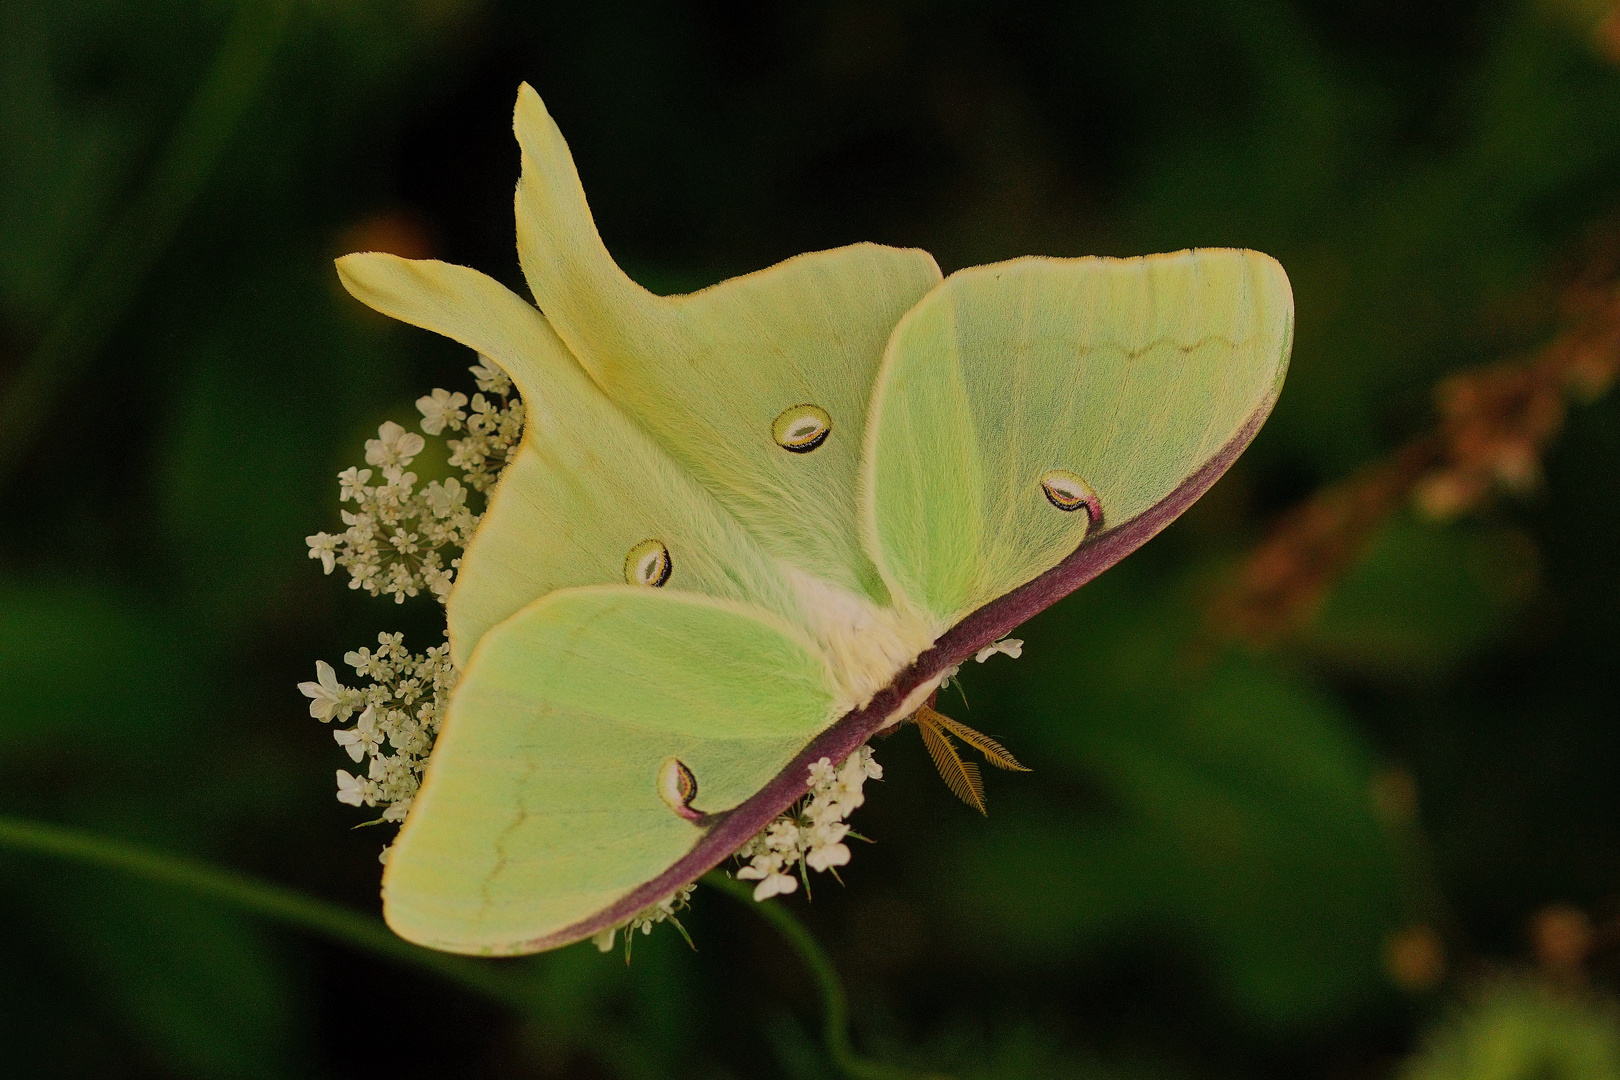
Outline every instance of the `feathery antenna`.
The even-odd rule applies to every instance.
[[[984,800],[983,783],[977,764],[963,760],[945,730],[931,718],[919,711],[915,719],[931,757],[949,789],[962,800],[983,814],[987,814]]]
[[[992,765],[1005,770],[1016,771],[1033,771],[1018,762],[1002,745],[980,732],[960,722],[941,714],[927,706],[923,706],[918,712],[928,711],[931,721],[981,752]]]
[[[916,723],[931,757],[949,789],[965,802],[983,814],[987,814],[982,776],[977,764],[963,759],[952,739],[953,735],[983,753],[988,761],[999,768],[1018,771],[1032,771],[1020,763],[998,742],[968,726],[941,714],[928,705],[922,705],[910,718]]]

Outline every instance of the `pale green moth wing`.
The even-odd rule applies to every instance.
[[[1287,279],[1277,262],[1252,250],[1208,249],[1128,259],[1023,259],[956,272],[913,309],[894,331],[879,380],[866,447],[864,489],[867,542],[889,588],[940,632],[1025,585],[1028,589],[991,620],[1004,630],[1076,587],[1153,535],[1196,498],[1248,443],[1277,398],[1290,350],[1294,309]]]
[[[411,261],[384,254],[357,254],[337,261],[343,283],[358,299],[394,318],[446,335],[493,359],[513,378],[527,410],[527,425],[519,453],[504,471],[489,506],[463,558],[447,609],[453,660],[463,666],[480,638],[492,627],[537,598],[559,588],[636,582],[757,604],[793,620],[800,609],[775,564],[702,487],[599,391],[534,307],[477,270],[431,261]]]
[[[774,555],[832,584],[881,604],[888,600],[860,542],[857,505],[861,442],[874,380],[889,335],[900,317],[939,281],[939,270],[927,252],[863,244],[801,256],[689,295],[660,297],[641,288],[617,267],[599,238],[567,145],[535,91],[521,87],[513,124],[522,149],[522,176],[516,197],[519,252],[525,277],[548,320],[609,398],[635,418]]]
[[[411,812],[388,856],[383,885],[385,919],[399,935],[425,946],[462,953],[510,954],[540,951],[587,937],[667,895],[736,847],[747,835],[694,870],[679,866],[702,842],[724,832],[724,813],[763,789],[838,712],[826,667],[814,645],[791,626],[756,608],[680,593],[612,585],[561,591],[536,601],[483,637],[460,681]],[[661,793],[660,779],[673,761],[685,767],[696,785],[687,807]]]

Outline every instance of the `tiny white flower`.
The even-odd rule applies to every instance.
[[[375,754],[381,747],[382,736],[377,726],[375,707],[367,707],[354,728],[334,731],[334,740],[343,746],[353,761],[358,762],[367,754]]]
[[[417,409],[423,414],[421,429],[431,435],[439,435],[447,426],[452,430],[460,430],[465,417],[463,408],[469,400],[463,393],[451,393],[442,389],[434,389],[431,395],[419,398],[416,402]]]
[[[418,477],[414,472],[404,471],[402,465],[388,465],[383,468],[384,477],[387,482],[385,486],[374,490],[380,506],[387,508],[396,514],[409,513],[408,502]]]
[[[862,790],[866,777],[865,763],[858,753],[850,756],[841,767],[838,774],[838,794],[852,793],[859,794]]]
[[[482,393],[472,395],[471,410],[475,417],[475,422],[485,430],[495,430],[498,426],[498,416],[500,409],[500,404],[485,397]]]
[[[324,574],[331,574],[334,568],[338,538],[324,532],[305,537],[310,550],[309,557],[313,559],[318,559],[322,562]]]
[[[343,662],[355,669],[357,673],[369,678],[380,684],[390,683],[395,675],[382,649],[373,654],[369,648],[363,648],[346,653]]]
[[[442,601],[446,599],[453,585],[453,575],[449,572],[436,568],[424,568],[424,579],[429,589],[436,597]]]
[[[373,472],[369,469],[362,470],[352,467],[339,474],[340,486],[340,502],[346,502],[352,499],[359,501],[365,493],[365,488]]]
[[[360,806],[364,801],[364,786],[362,781],[344,770],[337,770],[336,776],[338,789],[337,798],[339,802],[354,806]]]
[[[830,824],[842,821],[845,816],[845,809],[838,800],[830,795],[825,795],[810,800],[803,813],[811,832]]]
[[[796,851],[799,845],[799,827],[792,821],[785,819],[778,819],[767,827],[766,833],[768,846],[774,850],[785,852]]]
[[[365,450],[368,464],[393,468],[402,468],[410,463],[413,458],[425,448],[425,441],[420,435],[407,431],[397,423],[389,421],[379,426],[379,439],[366,441]]]
[[[465,503],[466,491],[456,479],[450,478],[441,483],[431,482],[425,494],[426,501],[434,516],[441,519],[449,516],[452,511]]]
[[[833,783],[836,779],[837,774],[828,757],[824,757],[809,766],[809,782],[812,787],[820,787]]]
[[[753,894],[757,901],[792,892],[798,888],[794,870],[807,867],[820,873],[848,863],[852,853],[843,842],[851,830],[845,819],[864,802],[863,787],[868,779],[881,779],[883,772],[868,746],[860,747],[836,767],[825,757],[809,765],[809,789],[804,800],[770,823],[737,850],[735,857],[746,864],[735,871],[736,879],[759,882]]]
[[[975,658],[977,662],[984,663],[990,657],[998,653],[1003,653],[1012,658],[1020,658],[1024,642],[1020,639],[1008,637],[983,647],[977,651]]]
[[[650,935],[654,926],[659,923],[669,921],[680,927],[676,914],[686,907],[695,888],[690,884],[676,890],[668,896],[642,909],[616,925],[605,928],[592,936],[593,943],[604,953],[612,948],[617,933],[622,930],[626,939],[627,959],[630,940],[638,930],[643,936]]]
[[[317,661],[318,682],[301,682],[297,688],[306,696],[312,699],[309,709],[311,716],[324,722],[330,721],[337,712],[344,708],[347,688],[338,683],[333,667],[324,661]]]
[[[478,363],[469,369],[479,390],[504,396],[511,390],[511,382],[506,373],[492,360],[483,354],[478,354]]]
[[[353,761],[357,763],[361,761],[364,755],[364,751],[360,745],[360,737],[353,729],[340,729],[333,732],[335,741],[343,747]]]
[[[808,839],[811,848],[840,843],[849,832],[850,828],[842,819],[832,819],[817,823],[809,830]]]
[[[796,878],[780,873],[776,873],[767,877],[756,886],[753,895],[754,901],[762,901],[777,895],[785,895],[796,891],[798,882]]]
[[[850,861],[851,855],[849,848],[840,842],[813,848],[805,859],[806,864],[818,872],[823,872],[831,867],[845,865]]]

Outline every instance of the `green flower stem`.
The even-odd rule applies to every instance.
[[[261,90],[290,15],[292,0],[240,0],[236,16],[209,70],[168,141],[146,183],[109,230],[98,251],[63,299],[35,348],[17,372],[0,401],[0,482],[5,479],[50,417],[62,395],[72,387],[103,348],[139,294],[148,275],[168,247],[248,109]]]
[[[395,962],[423,969],[537,1019],[544,1016],[543,985],[521,961],[490,962],[417,947],[394,935],[380,919],[229,869],[60,826],[0,814],[0,849],[61,859],[119,872],[180,889]],[[742,903],[774,927],[788,941],[814,977],[823,1003],[825,1044],[836,1067],[854,1080],[924,1080],[928,1075],[862,1058],[853,1048],[848,1031],[848,1005],[844,987],[829,957],[810,933],[782,904],[755,904],[750,887],[715,871],[702,879],[703,884]],[[643,1074],[647,1071],[611,1032],[604,1031],[584,1048],[622,1074]]]
[[[767,922],[789,942],[814,979],[823,1003],[823,1035],[828,1053],[837,1068],[853,1080],[947,1080],[938,1074],[927,1074],[885,1064],[860,1056],[854,1048],[850,1037],[848,1000],[843,984],[830,958],[806,927],[781,903],[758,903],[753,900],[753,887],[716,870],[700,879],[701,883],[738,901]]]
[[[380,919],[232,870],[53,825],[0,815],[0,848],[119,870],[140,878],[190,892],[381,957],[424,969],[531,1015],[539,1012],[538,985],[510,967],[418,947],[394,935]]]
[[[113,869],[191,893],[382,958],[424,970],[506,1006],[584,1050],[613,1075],[630,1080],[660,1076],[657,1067],[619,1026],[598,1020],[559,1031],[547,1022],[552,1012],[540,968],[530,959],[477,959],[418,947],[396,936],[380,919],[232,870],[63,827],[0,814],[0,849],[58,858],[104,869]]]

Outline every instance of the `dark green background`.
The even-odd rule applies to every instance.
[[[335,472],[362,459],[361,441],[434,385],[472,392],[466,349],[373,316],[341,292],[330,263],[367,222],[405,222],[433,254],[520,285],[510,208],[519,159],[508,125],[518,82],[535,84],[570,141],[605,240],[635,278],[677,292],[806,251],[865,239],[928,248],[946,270],[1022,254],[1133,254],[1198,245],[1255,246],[1281,259],[1297,290],[1295,361],[1276,414],[1231,475],[1166,535],[1024,629],[1025,657],[966,670],[967,721],[1001,738],[1035,773],[990,776],[988,821],[953,800],[908,732],[877,747],[887,771],[855,825],[878,842],[798,910],[847,974],[863,1048],[965,1077],[1383,1077],[1471,971],[1527,963],[1526,919],[1552,901],[1611,915],[1619,895],[1620,395],[1574,409],[1538,492],[1442,528],[1404,515],[1380,535],[1309,632],[1279,648],[1192,655],[1210,597],[1279,511],[1429,424],[1433,383],[1451,371],[1532,350],[1552,333],[1555,287],[1594,229],[1620,209],[1620,74],[1586,32],[1599,5],[1415,0],[1145,0],[1086,3],[639,4],[330,0],[294,4],[265,79],[170,239],[97,286],[85,276],[151,178],[234,18],[226,0],[12,0],[0,6],[0,395],[61,322],[105,339],[36,402],[0,490],[0,811],[79,826],[237,867],[373,911],[383,835],[333,799],[333,770],[349,763],[294,688],[315,666],[398,628],[417,649],[435,641],[435,605],[365,598],[305,559],[304,535],[337,526]],[[544,1007],[524,1018],[429,976],[114,874],[0,852],[0,1075],[32,1077],[824,1076],[808,980],[771,930],[723,897],[698,894],[693,954],[670,932],[642,941],[631,968],[582,946],[545,959]],[[1381,965],[1386,936],[1414,922],[1440,926],[1461,977],[1439,996],[1399,992]],[[1369,792],[1388,767],[1409,769],[1420,794],[1422,841],[1381,826]]]

